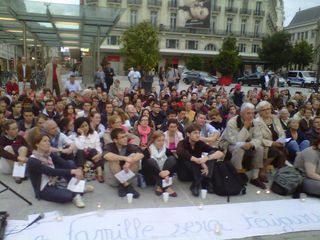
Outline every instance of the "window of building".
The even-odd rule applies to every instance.
[[[311,38],[315,38],[315,31],[313,29],[311,32]]]
[[[171,13],[170,18],[170,27],[171,29],[175,29],[176,28],[176,24],[177,14],[175,13]]]
[[[132,25],[136,25],[137,23],[137,10],[131,10],[130,13],[130,24]]]
[[[252,47],[252,51],[251,49],[252,53],[257,53],[259,49],[260,48],[258,44],[253,44]]]
[[[305,39],[304,38],[304,32],[301,32],[301,40]]]
[[[297,40],[300,40],[300,33],[301,32],[297,33]]]
[[[216,46],[213,44],[210,44],[206,45],[206,46],[204,50],[209,51],[216,51]]]
[[[246,44],[240,43],[238,46],[238,51],[241,52],[246,52]]]
[[[118,36],[108,36],[107,39],[107,44],[110,45],[119,45],[120,43],[120,37]]]
[[[226,31],[227,33],[231,33],[232,31],[232,18],[227,18],[227,24]]]
[[[198,41],[192,40],[186,40],[186,49],[193,50],[197,50],[198,48]]]
[[[234,0],[228,0],[228,8],[233,8],[234,2]]]
[[[178,49],[179,47],[179,40],[175,39],[167,39],[166,42],[166,48]]]
[[[158,14],[156,11],[151,11],[150,18],[151,23],[153,26],[157,26],[157,22]]]
[[[257,36],[259,35],[260,21],[256,20],[258,21],[255,21],[254,30],[254,35]]]
[[[216,23],[217,19],[216,16],[213,16],[211,22],[211,29],[213,33],[216,29]]]
[[[243,35],[245,35],[246,29],[247,20],[246,19],[242,19],[241,22],[240,34]]]
[[[250,1],[246,0],[242,0],[242,7],[244,10],[248,9],[248,2]]]
[[[305,39],[308,40],[309,35],[309,31],[306,31],[305,34]]]
[[[262,3],[261,1],[257,1],[256,4],[256,10],[255,8],[256,13],[260,13],[261,9]]]

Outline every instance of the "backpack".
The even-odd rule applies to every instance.
[[[303,177],[300,172],[300,171],[293,167],[287,166],[286,166],[279,169],[278,169],[274,176],[273,182],[271,186],[271,190],[275,193],[279,194],[280,195],[287,195],[295,193],[300,187],[302,183],[303,179]]]
[[[214,165],[212,175],[212,182],[214,191],[217,195],[224,196],[230,196],[234,195],[245,194],[246,192],[245,184],[244,182],[239,175],[232,163],[228,161],[217,161]]]

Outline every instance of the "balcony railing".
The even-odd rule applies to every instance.
[[[141,5],[142,4],[142,0],[127,0],[128,5]]]
[[[117,4],[121,4],[122,2],[122,0],[108,0],[108,3]]]
[[[177,8],[177,1],[168,1],[168,7],[171,8]]]
[[[162,5],[162,1],[160,0],[148,0],[148,6],[153,7],[161,7]]]
[[[211,11],[214,12],[218,13],[221,12],[221,6],[213,5]]]
[[[265,11],[259,10],[254,10],[253,13],[254,16],[260,17],[264,17],[265,13]]]
[[[251,15],[252,11],[252,10],[245,8],[241,8],[240,10],[240,14],[245,15]]]
[[[238,8],[230,7],[225,7],[225,12],[227,13],[236,14],[238,12]]]

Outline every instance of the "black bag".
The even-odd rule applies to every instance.
[[[303,177],[300,172],[300,171],[293,167],[287,166],[286,166],[277,170],[277,171],[274,176],[272,185],[271,186],[271,190],[275,193],[279,194],[280,195],[287,195],[292,194],[299,190],[301,185],[303,181]]]
[[[245,184],[237,172],[235,168],[230,161],[216,161],[213,168],[212,181],[214,191],[217,195],[224,196],[230,196],[234,195],[245,194],[246,192]]]

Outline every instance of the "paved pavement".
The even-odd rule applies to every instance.
[[[144,189],[138,189],[141,194],[140,198],[129,205],[126,200],[118,197],[116,189],[109,187],[106,183],[102,184],[95,181],[88,182],[95,187],[95,192],[87,194],[83,197],[87,207],[83,209],[77,209],[72,203],[66,204],[60,204],[48,202],[43,200],[39,201],[35,199],[33,190],[29,180],[19,185],[15,183],[11,177],[0,174],[0,180],[8,185],[32,202],[33,206],[28,206],[26,203],[9,191],[6,191],[0,194],[0,211],[7,211],[10,215],[10,219],[27,219],[27,215],[57,210],[64,215],[78,214],[96,210],[98,202],[102,203],[103,208],[107,210],[114,209],[143,208],[169,207],[188,206],[197,205],[201,202],[200,198],[196,198],[191,195],[189,188],[189,183],[184,183],[174,179],[174,187],[178,194],[176,199],[171,198],[169,202],[165,204],[160,197],[155,196],[152,186]],[[273,200],[291,198],[276,195],[272,193],[268,194],[263,191],[258,196],[256,187],[249,185],[247,189],[247,194],[243,196],[236,196],[231,198],[231,203],[236,203],[258,201]],[[320,231],[308,231],[310,232],[289,233],[280,235],[255,237],[245,238],[250,240],[257,239],[266,239],[270,240],[281,239],[306,239],[319,240]],[[206,205],[211,204],[226,204],[226,198],[210,194],[202,203]],[[123,86],[129,86],[125,79],[121,81]],[[182,82],[180,86],[183,90],[186,87]],[[4,188],[0,184],[0,191]]]

